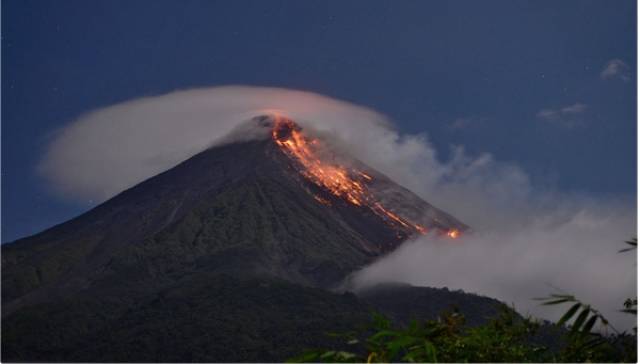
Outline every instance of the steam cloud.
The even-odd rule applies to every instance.
[[[551,319],[559,318],[558,309],[542,308],[530,298],[554,293],[554,287],[566,290],[602,310],[617,327],[626,328],[633,326],[628,317],[617,312],[626,297],[635,296],[636,278],[635,254],[616,252],[636,230],[636,210],[633,202],[564,195],[532,186],[526,173],[519,166],[497,162],[488,154],[472,157],[467,155],[462,147],[455,147],[450,160],[441,161],[425,135],[399,135],[385,116],[373,110],[313,93],[274,88],[228,86],[181,91],[125,102],[86,114],[58,132],[38,167],[41,174],[50,181],[57,192],[69,198],[103,200],[173,166],[208,147],[255,135],[234,131],[243,121],[268,110],[280,110],[303,125],[334,136],[340,148],[403,185],[472,227],[474,231],[453,242],[429,236],[407,243],[395,252],[355,274],[352,281],[357,289],[380,282],[399,282],[464,290],[494,297],[515,305],[519,311]]]
[[[552,293],[569,293],[601,310],[617,329],[629,329],[635,326],[635,317],[619,312],[625,299],[636,295],[636,259],[634,253],[617,253],[618,248],[623,248],[622,240],[628,239],[635,224],[635,216],[632,210],[619,206],[604,206],[600,203],[592,204],[586,203],[579,208],[546,212],[549,216],[534,216],[530,223],[513,230],[490,229],[465,235],[453,242],[434,237],[426,237],[406,243],[390,255],[358,272],[352,278],[352,288],[362,288],[382,282],[402,282],[420,286],[446,287],[493,297],[514,305],[519,312],[556,321],[568,307],[542,306],[532,298],[547,296]]]

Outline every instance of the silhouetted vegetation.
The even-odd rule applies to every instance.
[[[343,336],[345,344],[351,347],[345,350],[311,350],[289,360],[289,362],[636,362],[636,335],[622,334],[606,336],[596,333],[568,330],[557,327],[551,332],[549,325],[529,318],[523,319],[509,310],[505,310],[501,315],[485,324],[475,327],[465,326],[463,315],[453,312],[443,314],[439,319],[420,322],[414,321],[406,327],[393,326],[391,322],[382,316],[376,315],[368,334],[363,337],[361,333],[349,333],[335,336]],[[556,337],[557,343],[554,347],[540,344],[535,338],[544,331]]]
[[[637,362],[636,340],[636,327],[633,333],[620,332],[613,327],[600,311],[568,294],[553,294],[548,297],[538,299],[545,305],[570,305],[568,309],[554,325],[530,318],[521,318],[515,311],[504,308],[499,316],[482,325],[473,327],[466,325],[464,316],[457,312],[445,312],[436,320],[414,321],[404,326],[395,325],[382,315],[375,315],[372,323],[367,330],[334,335],[342,338],[347,349],[311,350],[292,358],[288,362],[503,362]],[[630,298],[625,301],[622,312],[637,315],[637,298]],[[624,242],[631,246],[619,252],[631,251],[637,249],[637,238]]]
[[[371,311],[378,310],[398,319],[393,321],[399,325],[406,321],[398,314],[412,311],[407,307],[419,307],[419,319],[434,319],[453,302],[478,325],[487,321],[481,317],[496,316],[500,303],[494,299],[442,289],[399,286],[381,287],[363,298],[350,293],[333,293],[319,288],[307,287],[268,277],[242,277],[201,272],[184,277],[154,294],[143,294],[126,286],[99,291],[95,289],[60,302],[26,307],[2,319],[2,357],[4,361],[123,362],[281,362],[312,346],[348,349],[340,337],[326,336],[329,331],[365,330],[368,325]],[[391,294],[398,298],[392,306],[386,303]],[[416,305],[416,301],[426,301],[426,305]],[[155,282],[147,281],[149,287]]]

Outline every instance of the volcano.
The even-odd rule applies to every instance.
[[[282,115],[262,115],[250,120],[248,126],[261,137],[213,147],[127,190],[78,217],[40,233],[2,246],[3,357],[18,360],[110,361],[283,360],[288,353],[274,347],[295,348],[310,344],[293,332],[305,329],[317,344],[326,324],[335,323],[333,329],[362,320],[370,305],[349,293],[331,293],[348,275],[416,235],[430,233],[453,239],[468,230],[467,226],[361,162],[330,149],[327,142]],[[275,325],[294,325],[288,335],[277,335]],[[253,327],[252,319],[269,327]],[[241,342],[225,343],[231,337]]]

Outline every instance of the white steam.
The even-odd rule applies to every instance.
[[[83,116],[59,132],[49,147],[38,169],[61,194],[70,198],[102,200],[171,167],[210,146],[227,142],[229,133],[240,123],[267,110],[280,110],[304,125],[334,135],[343,149],[472,227],[473,232],[454,242],[428,237],[404,245],[400,249],[354,275],[354,282],[359,287],[383,281],[396,281],[437,287],[446,286],[491,296],[516,305],[516,309],[551,319],[558,319],[558,309],[541,308],[531,298],[555,292],[553,286],[562,289],[601,309],[619,327],[630,328],[629,318],[615,312],[626,297],[635,296],[636,267],[634,253],[620,254],[616,253],[636,231],[636,211],[634,203],[563,195],[537,189],[518,166],[497,162],[488,154],[470,158],[460,146],[454,149],[450,161],[440,161],[425,135],[401,135],[392,129],[386,117],[370,109],[312,93],[273,88],[229,86],[173,92],[166,95],[138,99],[98,110]],[[233,135],[238,138],[237,128]]]
[[[619,312],[625,299],[636,295],[636,257],[634,252],[618,253],[619,249],[627,247],[622,241],[629,239],[635,227],[635,211],[629,207],[586,203],[580,207],[551,209],[538,216],[531,216],[528,224],[521,225],[519,229],[488,229],[465,235],[454,241],[428,236],[405,244],[388,256],[352,276],[353,287],[360,288],[383,282],[402,282],[420,286],[448,287],[497,298],[516,307],[519,312],[556,321],[569,306],[559,307],[542,306],[532,298],[548,296],[553,293],[569,293],[598,309],[619,329],[629,329],[635,325],[635,317]],[[487,209],[486,214],[492,214],[495,210]]]

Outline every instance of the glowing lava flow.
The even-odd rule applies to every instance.
[[[367,207],[390,224],[397,224],[421,234],[426,234],[428,229],[399,216],[383,206],[368,189],[366,184],[374,179],[371,176],[361,171],[321,161],[316,150],[319,140],[308,137],[303,134],[301,128],[292,121],[277,115],[273,115],[274,123],[272,134],[273,139],[287,155],[296,159],[303,167],[301,173],[308,179],[317,185],[322,187],[335,196],[342,198],[354,205]],[[459,230],[452,229],[445,234],[452,238],[457,238],[460,234]],[[314,196],[317,201],[326,204],[330,204],[327,200]]]
[[[459,237],[461,233],[460,232],[459,230],[455,229],[451,229],[447,232],[447,236],[454,239]]]

